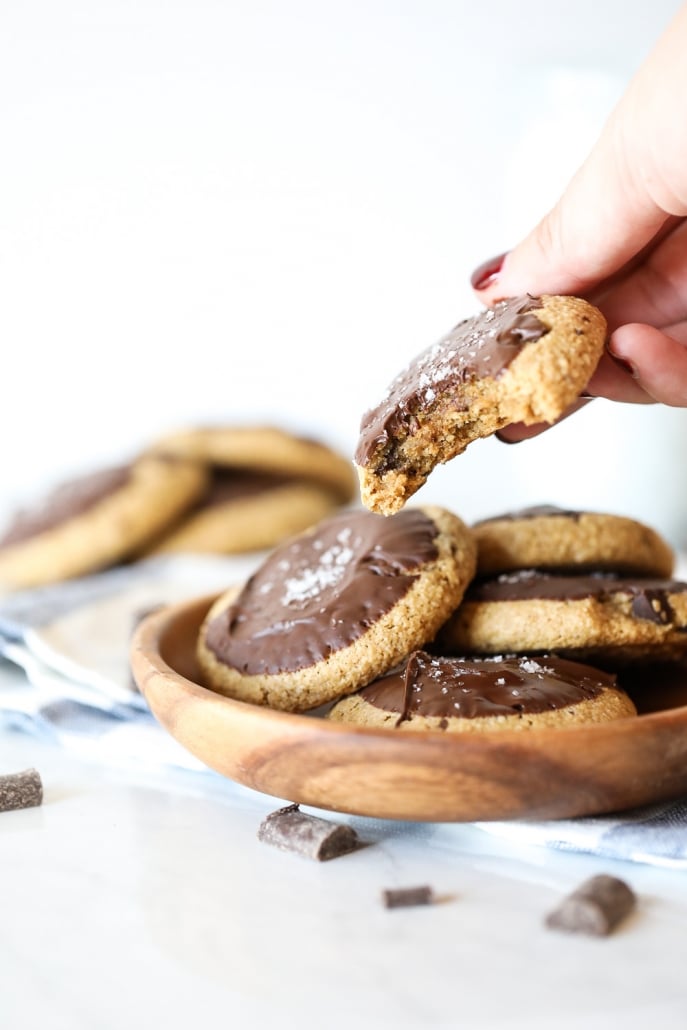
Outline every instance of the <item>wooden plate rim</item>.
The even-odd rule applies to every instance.
[[[381,742],[407,743],[408,747],[430,746],[433,752],[439,747],[447,747],[453,750],[469,742],[470,746],[482,746],[487,750],[504,745],[539,744],[577,737],[642,736],[655,728],[664,728],[674,722],[687,724],[687,705],[607,722],[528,730],[500,730],[493,733],[440,734],[432,730],[418,730],[401,734],[392,728],[358,726],[333,722],[317,716],[288,712],[252,704],[220,694],[179,673],[164,660],[160,653],[160,639],[167,626],[186,612],[203,608],[202,619],[220,593],[195,598],[161,608],[143,619],[132,635],[131,648],[132,670],[138,686],[146,700],[146,681],[152,671],[174,681],[176,685],[198,700],[208,700],[225,705],[244,721],[264,724],[267,719],[285,727],[316,730],[337,737],[361,737]]]

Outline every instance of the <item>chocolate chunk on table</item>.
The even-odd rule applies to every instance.
[[[298,804],[287,806],[268,815],[259,827],[258,839],[286,851],[291,851],[319,861],[324,861],[341,856],[359,848],[361,843],[355,831],[347,825],[333,823],[328,820],[302,813]]]
[[[21,809],[38,806],[42,803],[43,795],[43,790],[41,778],[37,770],[33,767],[17,773],[0,775],[0,812]]]
[[[605,936],[611,933],[636,905],[636,896],[629,886],[621,880],[609,875],[602,874],[593,877],[584,883],[564,899],[559,906],[546,917],[546,925],[551,928],[573,933],[581,933],[594,936]]]
[[[382,897],[385,907],[388,908],[407,907],[421,905],[428,905],[434,903],[434,895],[431,887],[423,885],[415,887],[387,889],[383,890]]]

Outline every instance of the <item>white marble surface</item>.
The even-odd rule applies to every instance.
[[[369,848],[322,865],[257,842],[257,825],[279,802],[209,774],[115,769],[82,760],[30,735],[0,732],[0,768],[9,773],[34,764],[42,774],[46,795],[41,808],[0,814],[2,942],[0,946],[0,1022],[5,1030],[105,1030],[152,1025],[168,1030],[238,1026],[245,1028],[362,1026],[504,1028],[683,1028],[687,1014],[683,945],[687,931],[687,883],[682,873],[505,843],[471,826],[351,820]],[[624,878],[640,896],[637,912],[611,937],[599,940],[556,934],[542,926],[545,913],[582,880],[602,870]],[[447,899],[432,907],[390,911],[381,907],[382,888],[426,883]],[[0,665],[0,689],[22,675],[14,667]]]

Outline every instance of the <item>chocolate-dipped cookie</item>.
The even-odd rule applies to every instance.
[[[428,642],[460,601],[474,573],[476,548],[471,533],[460,519],[442,508],[427,506],[386,518],[362,510],[339,513],[276,548],[236,596],[233,592],[220,598],[211,609],[200,631],[197,654],[207,684],[224,695],[281,709],[299,711],[313,708],[358,689],[396,665],[412,650]]]
[[[508,300],[458,324],[446,337],[420,354],[392,383],[383,401],[364,415],[355,457],[363,502],[371,510],[388,514],[399,510],[425,481],[434,467],[461,453],[473,440],[491,435],[512,422],[554,423],[577,397],[588,381],[603,351],[606,323],[598,309],[580,298],[548,296],[537,298],[526,296]]]
[[[146,456],[124,466],[101,470],[60,485],[39,504],[17,514],[0,539],[0,586],[9,589],[34,587],[89,573],[129,557],[175,520],[196,501],[206,488],[207,478],[204,467],[193,462]]]
[[[478,575],[485,576],[525,568],[582,572],[587,571],[612,571],[628,575],[670,577],[674,567],[674,553],[666,541],[653,529],[632,518],[617,515],[582,511],[568,511],[548,504],[494,516],[476,523],[472,526],[478,545]]]
[[[581,723],[600,722],[636,715],[635,706],[625,692],[618,688],[615,675],[553,655],[537,657],[455,658],[434,656],[420,651],[412,653],[403,666],[337,703],[326,716],[335,721],[356,723],[360,725],[412,731],[429,730],[463,733],[562,727]]]
[[[301,531],[354,498],[356,480],[350,461],[320,442],[301,438],[279,428],[258,426],[224,427],[194,429],[168,435],[155,444],[153,452],[189,458],[204,464],[208,470],[210,486],[193,510],[152,545],[146,553],[189,552],[238,553],[269,548],[288,536]]]
[[[489,654],[546,652],[550,651],[613,667],[639,660],[679,659],[687,654],[687,583],[668,579],[648,578],[626,578],[610,573],[594,573],[580,576],[554,574],[533,570],[520,570],[475,582],[458,608],[438,634],[437,645],[451,653]]]

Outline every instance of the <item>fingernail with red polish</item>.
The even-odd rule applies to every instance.
[[[494,436],[502,443],[509,445],[509,446],[514,445],[520,442],[519,440],[511,439],[504,435],[503,435],[501,431],[497,431]]]
[[[471,276],[471,282],[472,288],[479,291],[483,290],[492,285],[497,280],[505,259],[507,252],[503,253],[484,262],[475,269]]]

